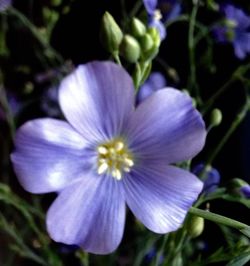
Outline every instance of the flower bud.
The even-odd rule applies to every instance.
[[[140,44],[142,51],[147,51],[153,48],[154,44],[154,42],[151,36],[149,36],[151,35],[147,33],[141,37],[140,40]]]
[[[102,20],[100,32],[100,37],[103,44],[107,50],[109,52],[113,54],[116,50],[117,52],[122,41],[123,35],[123,34],[120,28],[110,13],[106,12],[105,12],[102,18]]]
[[[141,52],[140,46],[138,42],[135,38],[130,35],[125,35],[120,46],[120,52],[121,54],[128,62],[133,63],[137,62],[140,56]]]
[[[210,117],[210,125],[214,127],[220,125],[220,124],[222,120],[222,114],[220,110],[216,108],[212,110]]]
[[[204,228],[204,218],[193,215],[189,218],[187,225],[187,230],[189,235],[193,238],[195,238],[199,236],[203,232]]]
[[[146,28],[144,24],[138,19],[136,18],[132,18],[131,25],[131,33],[134,37],[139,38],[143,36],[146,32]]]
[[[228,191],[232,194],[245,197],[246,198],[250,198],[250,185],[246,182],[243,180],[239,178],[233,178],[229,183],[227,187]]]
[[[149,31],[147,31],[149,35],[150,35],[153,40],[155,47],[157,47],[157,49],[160,45],[161,41],[159,32],[156,28],[152,27],[147,30]]]

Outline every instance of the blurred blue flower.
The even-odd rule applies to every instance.
[[[141,102],[153,93],[162,88],[166,87],[167,83],[166,79],[165,79],[164,75],[159,72],[152,72],[149,77],[146,81],[141,87],[138,93],[137,98],[137,102],[138,104]]]
[[[205,126],[201,116],[193,106],[191,98],[178,90],[167,88],[156,92],[136,108],[134,106],[134,89],[132,79],[122,67],[110,62],[92,62],[78,67],[75,71],[63,80],[59,89],[59,103],[68,122],[48,118],[38,119],[25,123],[17,132],[15,139],[15,150],[11,157],[15,171],[24,189],[34,193],[58,192],[58,196],[49,209],[46,220],[49,234],[55,241],[67,244],[75,244],[90,252],[97,254],[106,254],[115,250],[121,241],[124,229],[126,209],[126,203],[136,217],[149,229],[157,233],[167,233],[180,227],[189,209],[198,196],[203,186],[199,179],[189,172],[170,165],[194,157],[203,147],[206,135]]]
[[[164,23],[172,20],[179,16],[179,15],[181,11],[181,6],[179,1],[177,0],[143,0],[143,2],[149,17],[149,26],[151,27],[155,27],[159,31],[161,39],[165,39],[166,35],[166,29]]]
[[[244,11],[231,5],[226,5],[222,7],[222,11],[225,15],[225,19],[222,24],[223,25],[218,25],[214,27],[213,32],[218,42],[225,43],[232,43],[236,57],[243,60],[250,51],[250,16],[246,15]]]
[[[242,186],[240,189],[241,194],[246,198],[250,198],[250,185],[246,184],[247,185]]]
[[[6,91],[7,101],[8,106],[9,110],[9,111],[13,117],[17,116],[21,110],[22,109],[22,105],[21,102],[14,93],[13,93]],[[1,106],[1,103],[0,106],[0,120],[6,120],[7,117],[5,116],[7,115],[4,106]],[[6,97],[3,95],[4,91],[3,93],[4,88],[0,89],[0,96],[1,98]]]
[[[0,0],[0,12],[5,11],[8,7],[12,5],[12,0]]]
[[[197,165],[192,169],[192,171],[195,175],[199,176],[203,173],[203,175],[202,179],[204,183],[203,192],[207,194],[214,192],[217,188],[220,182],[221,176],[220,178],[220,174],[217,169],[210,167],[206,167],[208,168],[204,169],[205,165],[205,164],[202,163]],[[204,171],[204,174],[203,172]]]

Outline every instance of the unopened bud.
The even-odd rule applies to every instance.
[[[156,28],[152,27],[150,28],[149,28],[147,32],[148,32],[153,40],[155,47],[159,47],[161,42],[161,40],[159,32]]]
[[[142,51],[146,51],[145,52],[153,48],[154,46],[154,42],[151,36],[149,36],[151,35],[147,33],[141,37],[140,42],[141,47]]]
[[[195,238],[199,236],[203,232],[204,228],[204,218],[196,216],[192,215],[194,216],[191,216],[188,222],[187,226],[188,234],[193,238]]]
[[[106,12],[105,12],[102,18],[102,20],[100,32],[100,37],[103,44],[107,50],[109,52],[113,54],[116,50],[117,52],[122,41],[123,35],[123,34],[120,28],[110,13]]]
[[[146,28],[144,24],[138,19],[136,18],[132,18],[131,25],[131,33],[134,37],[139,38],[143,36],[146,32]]]
[[[220,110],[216,108],[212,110],[210,117],[210,122],[211,126],[216,126],[220,125],[220,124],[222,121],[222,114]]]
[[[250,185],[245,181],[239,178],[235,178],[231,180],[230,181],[227,187],[227,188],[230,193],[235,195],[238,196],[242,196],[246,198],[250,198]]]
[[[120,52],[121,54],[128,62],[133,63],[137,62],[140,56],[141,52],[140,46],[137,40],[133,37],[129,35],[125,35],[120,46]]]

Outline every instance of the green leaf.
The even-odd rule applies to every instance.
[[[240,232],[241,232],[245,235],[250,238],[250,226],[249,226],[245,228],[240,230]]]
[[[230,261],[227,265],[226,263],[226,266],[242,266],[246,264],[246,263],[250,261],[250,251],[248,252],[247,252],[238,256]]]

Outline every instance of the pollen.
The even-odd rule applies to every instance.
[[[156,9],[154,12],[154,19],[160,21],[162,18],[162,14],[160,10],[161,9]]]
[[[124,172],[130,172],[132,167],[134,166],[134,163],[132,154],[129,150],[126,144],[123,140],[119,139],[115,139],[108,142],[102,144],[97,147],[97,152],[98,156],[97,163],[97,173],[100,175],[107,173],[117,180],[121,180],[123,177]]]

